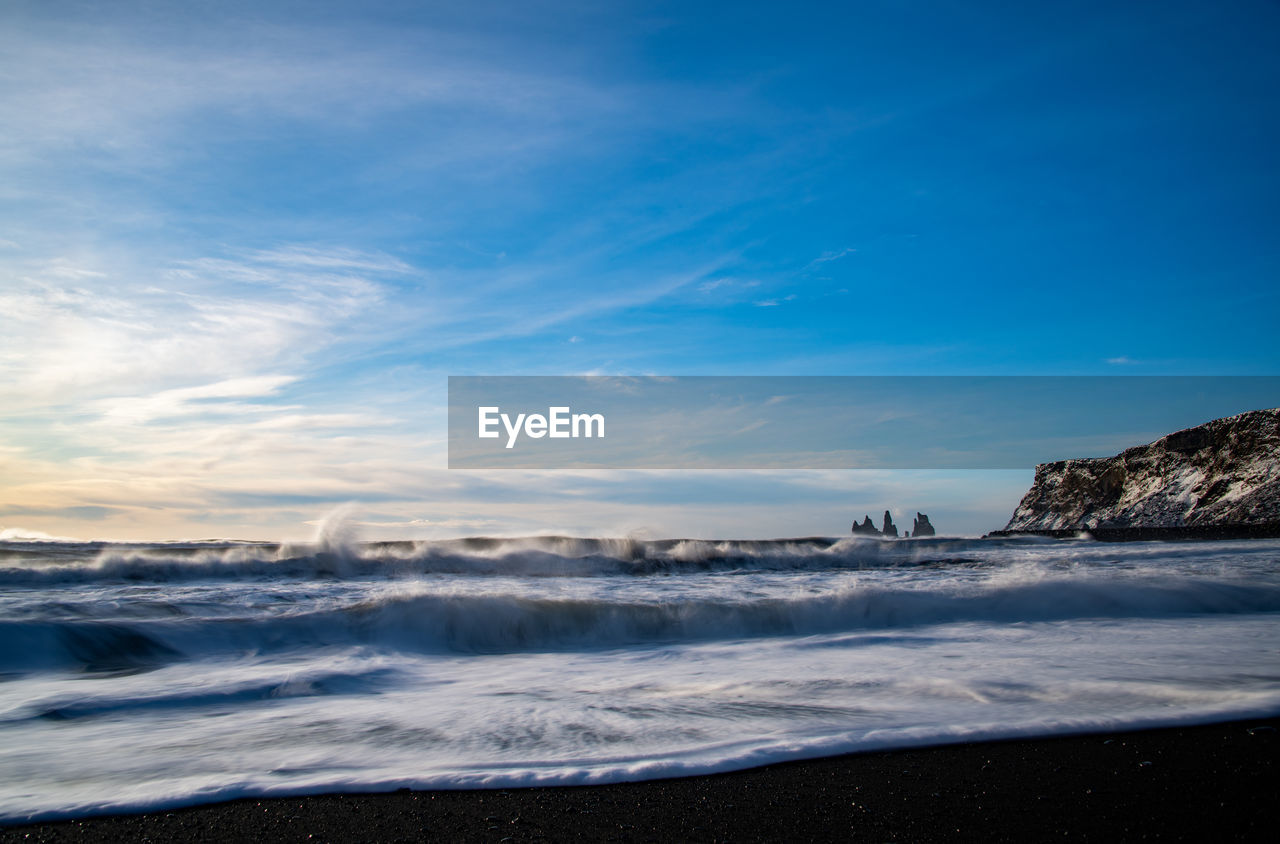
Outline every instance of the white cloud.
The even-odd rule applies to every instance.
[[[238,380],[269,377],[278,385],[293,377],[280,374],[300,366],[342,334],[335,329],[381,303],[385,292],[374,271],[404,273],[405,266],[384,256],[309,248],[305,251],[270,253],[270,260],[211,258],[189,261],[140,279],[140,270],[127,266],[81,266],[69,277],[64,261],[35,262],[34,266],[10,265],[9,273],[17,282],[0,292],[0,310],[6,314],[9,329],[0,338],[0,398],[10,410],[76,403],[107,396],[138,399],[132,410],[147,416],[166,403],[180,403],[201,397],[180,392],[184,389],[208,389],[210,384],[246,385],[266,382]],[[281,266],[280,255],[302,255],[296,266]]]
[[[295,376],[279,375],[263,375],[229,379],[201,386],[164,390],[150,395],[101,400],[97,404],[106,418],[115,421],[146,422],[156,418],[205,413],[214,408],[242,413],[245,407],[242,403],[213,403],[206,400],[266,396],[276,394],[280,388],[296,380]]]
[[[853,247],[849,247],[843,249],[826,252],[814,259],[807,265],[806,269],[812,268],[827,263],[837,261],[859,251]]]
[[[363,272],[404,274],[416,272],[414,268],[398,258],[379,253],[373,253],[347,248],[334,248],[326,249],[302,246],[290,246],[251,252],[249,256],[250,260],[258,263],[295,268],[356,271]]]
[[[253,24],[202,27],[197,38],[190,29],[166,29],[163,24],[132,26],[124,18],[79,25],[68,19],[42,28],[12,17],[0,29],[0,113],[22,117],[8,122],[0,146],[0,162],[29,165],[67,154],[103,166],[154,169],[198,152],[205,139],[192,128],[216,120],[220,140],[259,137],[265,124],[322,123],[329,129],[357,129],[386,113],[412,108],[446,109],[495,117],[486,121],[487,132],[472,131],[475,124],[437,125],[431,156],[438,166],[459,158],[477,158],[572,139],[568,125],[588,114],[604,120],[633,106],[627,91],[594,84],[579,75],[560,74],[471,36],[439,29],[371,27],[359,38],[347,27],[297,22],[289,27]]]
[[[0,530],[0,541],[44,541],[67,540],[67,537],[55,536],[39,531],[35,531],[18,528],[5,528]]]

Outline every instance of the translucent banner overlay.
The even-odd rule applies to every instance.
[[[1040,463],[1070,458],[1108,456],[1177,430],[1250,410],[1280,406],[1280,376],[450,376],[449,381],[449,468],[459,469],[1029,469]]]

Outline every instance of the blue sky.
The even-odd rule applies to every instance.
[[[724,535],[835,533],[854,511],[934,509],[934,524],[970,532],[1001,526],[1031,474],[884,473],[461,473],[444,470],[444,385],[447,374],[1269,374],[1277,371],[1280,192],[1279,9],[1274,3],[378,3],[9,2],[0,18],[0,530],[115,537],[300,536],[333,505],[354,500],[370,537],[542,531]]]

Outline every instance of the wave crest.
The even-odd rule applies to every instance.
[[[276,615],[233,618],[187,618],[100,622],[77,620],[0,622],[0,671],[22,671],[55,668],[91,671],[141,668],[173,660],[331,647],[371,647],[406,652],[475,654],[608,649],[639,645],[870,631],[965,622],[1037,622],[1092,618],[1158,618],[1205,614],[1280,612],[1280,585],[1191,577],[1165,581],[1077,576],[941,588],[854,586],[819,595],[733,600],[691,597],[647,601],[524,596],[513,594],[399,593],[334,608],[313,608]]]
[[[103,581],[163,582],[271,578],[372,578],[443,574],[531,576],[537,577],[658,574],[672,572],[740,569],[819,570],[974,561],[976,539],[926,540],[915,542],[885,542],[872,539],[700,540],[643,540],[627,538],[534,537],[507,539],[476,538],[455,540],[356,544],[350,535],[322,527],[317,543],[305,545],[79,545],[69,548],[25,548],[0,559],[0,585],[16,586]]]

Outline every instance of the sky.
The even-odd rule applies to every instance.
[[[1032,472],[462,471],[447,469],[446,388],[448,375],[1260,375],[1280,371],[1275,325],[1280,311],[1280,5],[1273,2],[659,2],[84,2],[3,0],[0,28],[0,537],[304,539],[332,509],[346,506],[367,539],[535,533],[743,536],[838,535],[854,517],[891,508],[900,524],[922,509],[943,532],[978,533],[1004,525]]]

